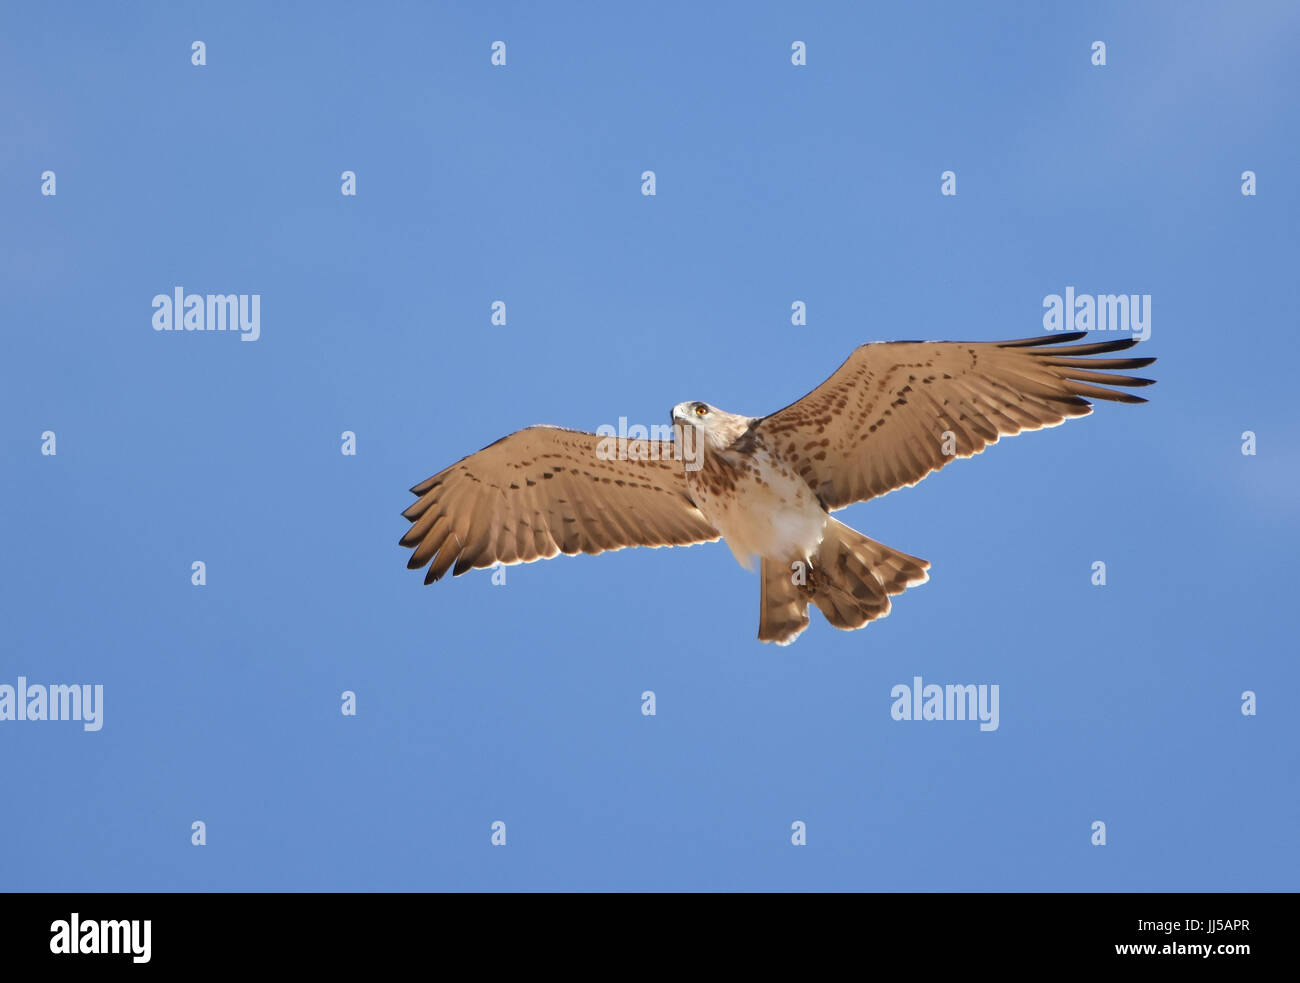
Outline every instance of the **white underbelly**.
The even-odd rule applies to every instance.
[[[740,564],[751,569],[755,557],[774,559],[783,562],[806,558],[814,554],[822,539],[828,516],[805,483],[793,476],[767,474],[764,483],[748,478],[738,483],[734,491],[696,497],[698,507],[719,531]]]

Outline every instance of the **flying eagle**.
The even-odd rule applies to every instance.
[[[1085,332],[998,342],[895,342],[862,344],[829,379],[801,399],[764,418],[731,414],[703,402],[680,402],[671,412],[675,441],[634,441],[629,452],[615,453],[611,437],[549,426],[534,426],[515,432],[411,488],[418,499],[401,514],[412,523],[399,544],[412,549],[408,568],[428,567],[425,584],[475,568],[635,546],[685,545],[724,539],[742,565],[762,562],[759,640],[788,645],[808,626],[810,602],[836,627],[851,631],[889,613],[892,596],[928,579],[928,562],[872,540],[832,518],[830,512],[914,484],[952,460],[972,456],[1004,436],[1049,427],[1091,412],[1090,398],[1141,404],[1145,399],[1110,386],[1148,386],[1153,380],[1115,373],[1149,366],[1155,358],[1093,358],[1133,347],[1134,338],[1073,345]]]

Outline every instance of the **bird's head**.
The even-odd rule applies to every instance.
[[[751,418],[728,413],[706,403],[698,401],[690,401],[674,405],[671,416],[674,426],[681,426],[688,446],[693,438],[702,448],[719,451],[727,449],[747,430],[751,422]]]

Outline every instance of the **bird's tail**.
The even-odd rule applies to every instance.
[[[901,552],[869,538],[833,518],[829,518],[821,544],[812,564],[812,600],[832,625],[843,630],[854,630],[889,613],[891,606],[889,597],[928,580],[928,561]]]
[[[814,603],[833,626],[850,631],[890,613],[890,596],[928,580],[929,562],[882,545],[832,518],[828,518],[823,539],[814,558],[789,564],[763,559],[759,640],[784,645],[793,641],[809,624],[808,604]]]
[[[785,565],[779,561],[763,558],[761,566],[761,587],[759,640],[784,645],[791,643],[809,624],[808,606],[813,597],[812,589],[808,585],[806,573],[807,563],[801,562]]]

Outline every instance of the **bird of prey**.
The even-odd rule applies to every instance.
[[[687,545],[724,539],[742,565],[761,564],[760,641],[789,644],[808,626],[810,603],[837,629],[854,630],[889,613],[892,596],[928,579],[928,562],[872,540],[834,519],[830,512],[912,485],[954,459],[973,456],[1003,436],[1049,427],[1091,412],[1091,399],[1138,403],[1146,400],[1116,387],[1148,386],[1153,380],[1118,374],[1150,365],[1155,358],[1095,358],[1135,346],[1133,338],[1077,344],[1085,331],[997,342],[892,342],[863,344],[821,385],[790,405],[762,418],[731,414],[704,402],[679,402],[671,412],[673,440],[618,442],[608,436],[539,425],[516,431],[411,488],[418,499],[401,514],[412,523],[399,542],[412,550],[408,568],[428,567],[425,584],[475,568],[635,546]]]

